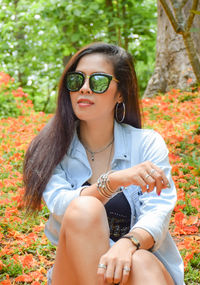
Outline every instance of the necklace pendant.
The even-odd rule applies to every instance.
[[[94,161],[94,153],[92,153],[91,156],[91,160]]]

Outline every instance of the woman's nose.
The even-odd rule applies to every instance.
[[[87,77],[86,77],[83,85],[80,90],[80,91],[83,95],[84,93],[91,94],[92,92],[91,88],[90,90],[89,82],[89,78]]]

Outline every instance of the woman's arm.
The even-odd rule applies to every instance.
[[[156,186],[156,191],[159,196],[161,191],[169,186],[169,182],[163,171],[158,167],[154,164],[149,161],[147,161],[130,168],[113,172],[108,175],[109,179],[109,184],[114,194],[120,187],[126,187],[132,185],[136,185],[141,187],[143,193],[148,192],[152,192]],[[96,183],[82,190],[81,195],[86,196],[93,196],[97,198],[105,204],[110,198],[102,197],[99,192]]]

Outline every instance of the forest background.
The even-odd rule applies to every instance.
[[[143,93],[154,68],[155,56],[155,49],[157,22],[157,6],[155,0],[138,1],[132,0],[126,1],[126,6],[122,0],[118,1],[100,0],[91,1],[83,0],[72,0],[68,1],[58,0],[45,0],[33,1],[27,0],[19,1],[0,0],[0,28],[1,32],[0,59],[3,70],[15,78],[20,85],[30,96],[36,111],[41,110],[47,112],[53,112],[55,105],[56,93],[58,82],[64,66],[72,54],[81,47],[93,41],[102,41],[115,43],[129,50],[134,56],[137,71],[140,85],[141,93]]]
[[[43,207],[38,217],[27,219],[23,216],[21,197],[23,192],[22,173],[22,162],[28,144],[49,119],[55,110],[58,82],[64,67],[71,56],[81,47],[93,41],[112,42],[125,48],[133,55],[140,88],[141,98],[150,82],[151,88],[161,81],[166,82],[164,76],[174,74],[185,79],[183,86],[176,77],[171,81],[175,86],[169,84],[165,90],[159,87],[161,92],[151,93],[152,98],[144,98],[142,102],[144,109],[144,117],[145,127],[153,128],[162,134],[169,147],[173,178],[175,182],[178,194],[178,201],[170,225],[170,230],[184,259],[186,273],[185,278],[186,284],[200,284],[200,239],[199,235],[200,187],[200,118],[199,114],[200,106],[200,87],[187,63],[179,73],[167,61],[170,57],[175,67],[183,66],[183,62],[188,59],[187,54],[179,57],[184,47],[180,34],[173,33],[173,29],[169,21],[163,20],[160,2],[166,2],[177,9],[176,3],[196,3],[199,8],[199,0],[173,0],[162,1],[150,0],[97,0],[93,1],[81,0],[12,0],[0,0],[0,59],[1,63],[0,74],[0,185],[0,281],[0,285],[19,284],[46,284],[46,271],[53,263],[55,248],[50,245],[43,233],[44,225],[49,213],[47,209]],[[197,36],[199,30],[195,27],[189,27]],[[159,32],[162,38],[169,40],[158,43]],[[163,53],[163,49],[173,52],[173,57],[167,53]],[[200,19],[199,9],[193,14]],[[180,16],[177,23],[181,23]],[[190,12],[194,5],[189,7]],[[172,39],[173,45],[168,41]],[[197,50],[198,60],[200,55]],[[159,71],[155,78],[156,70]]]

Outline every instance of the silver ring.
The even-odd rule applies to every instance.
[[[146,179],[151,176],[148,174],[145,176],[145,180]]]
[[[123,270],[129,272],[131,270],[128,266],[124,266]]]
[[[108,267],[104,264],[98,264],[98,268],[102,268],[106,269]]]
[[[153,169],[149,172],[152,174],[157,170]]]

